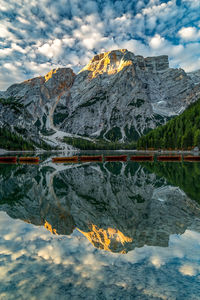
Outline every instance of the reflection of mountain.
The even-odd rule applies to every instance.
[[[0,209],[6,211],[11,217],[18,218],[36,225],[43,225],[54,234],[71,234],[75,227],[84,234],[95,247],[106,250],[124,253],[138,247],[149,245],[167,246],[170,234],[182,234],[188,227],[195,226],[195,217],[200,217],[200,208],[198,204],[190,199],[177,187],[168,186],[164,178],[159,179],[155,174],[149,173],[146,169],[135,163],[109,163],[102,164],[69,165],[62,171],[58,171],[49,166],[20,166],[4,167],[0,169]]]

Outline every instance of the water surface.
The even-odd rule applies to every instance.
[[[40,165],[0,165],[0,299],[149,299],[200,299],[200,164],[195,162],[191,163],[152,163],[116,162],[69,164],[53,164],[50,158],[44,157]]]

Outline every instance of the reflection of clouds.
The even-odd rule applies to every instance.
[[[164,264],[162,260],[159,256],[154,256],[150,258],[151,263],[157,268],[160,268],[162,264],[163,265]]]
[[[114,254],[106,251],[99,251],[90,244],[77,230],[69,237],[52,235],[42,227],[37,227],[18,220],[10,219],[5,213],[0,212],[0,295],[5,295],[5,299],[12,299],[16,298],[27,299],[31,296],[33,300],[39,296],[43,299],[64,299],[68,298],[77,299],[81,298],[90,299],[131,299],[134,294],[135,299],[199,299],[199,282],[198,275],[200,271],[199,251],[200,247],[200,234],[187,230],[182,236],[172,235],[168,248],[145,246],[134,250],[125,255]]]
[[[194,266],[185,264],[186,265],[181,266],[179,270],[183,275],[194,276],[196,275],[196,271]]]

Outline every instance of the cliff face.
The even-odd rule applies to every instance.
[[[71,89],[71,98],[67,104],[68,108],[68,117],[61,123],[61,128],[66,131],[82,135],[97,137],[102,137],[109,140],[114,139],[122,140],[135,139],[139,136],[158,125],[165,123],[168,118],[178,114],[184,110],[190,102],[197,100],[200,90],[200,85],[195,86],[191,78],[181,69],[173,69],[169,68],[168,57],[164,56],[143,58],[125,50],[118,50],[96,55],[82,71],[77,76]],[[55,112],[61,112],[66,103],[60,101]]]
[[[74,81],[75,75],[71,69],[67,68],[56,69],[49,72],[46,76],[34,78],[23,82],[20,84],[15,84],[11,86],[3,93],[1,93],[1,97],[5,99],[10,99],[11,104],[14,100],[14,105],[6,104],[0,101],[0,122],[1,126],[7,125],[10,126],[20,133],[23,132],[24,137],[28,136],[34,140],[38,140],[43,137],[52,135],[56,130],[53,124],[53,116],[56,105],[63,97],[66,99],[70,96],[70,89]]]
[[[0,95],[5,98],[13,97],[25,106],[23,113],[17,115],[8,107],[0,105],[0,119],[1,125],[8,123],[14,126],[27,129],[34,135],[36,131],[51,140],[51,136],[58,130],[70,134],[74,134],[89,137],[100,137],[109,140],[135,140],[143,134],[159,125],[164,123],[171,117],[180,113],[192,102],[196,101],[200,95],[200,78],[198,73],[188,75],[181,69],[169,69],[168,56],[148,57],[136,56],[127,50],[121,49],[96,55],[76,76],[71,69],[61,69],[53,70],[43,77],[34,78],[19,84],[12,85],[7,91]]]
[[[120,163],[113,163],[78,165],[67,165],[60,171],[53,168],[51,164],[46,163],[42,166],[9,166],[0,168],[0,210],[6,211],[11,217],[20,219],[33,224],[45,226],[51,233],[69,235],[76,228],[97,248],[109,251],[125,253],[137,247],[141,247],[145,245],[151,245],[164,247],[168,246],[169,236],[173,234],[182,234],[188,228],[192,226],[194,230],[199,231],[200,206],[186,195],[180,188],[169,185],[164,178],[159,178],[138,164],[132,163]]]

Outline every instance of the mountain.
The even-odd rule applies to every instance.
[[[54,140],[51,143],[48,137],[56,133],[57,129],[54,128],[53,121],[53,114],[56,106],[62,97],[67,98],[70,93],[70,87],[72,86],[75,76],[72,70],[68,68],[64,68],[51,71],[43,77],[39,77],[28,80],[21,83],[12,85],[5,92],[1,92],[0,109],[0,123],[1,127],[5,126],[28,138],[40,143],[40,140],[47,140],[52,145],[58,145]]]
[[[68,106],[68,116],[60,125],[63,130],[81,135],[93,137],[100,137],[110,140],[124,140],[122,141],[137,139],[138,137],[159,125],[164,123],[171,117],[178,114],[186,108],[188,104],[196,100],[200,92],[200,85],[195,85],[190,77],[182,69],[173,69],[169,68],[168,57],[164,56],[144,58],[141,56],[136,56],[132,53],[125,50],[118,50],[96,55],[82,71],[77,76],[71,89],[71,96]],[[66,104],[61,101],[58,104],[55,112],[62,112],[62,107],[66,113]]]
[[[31,79],[21,83],[12,85],[4,92],[0,92],[0,127],[9,126],[10,130],[17,132],[26,138],[27,136],[36,142],[45,141],[53,146],[61,145],[62,137],[67,136],[80,136],[86,139],[100,138],[109,141],[129,142],[135,140],[152,129],[164,123],[172,117],[179,114],[191,103],[197,100],[200,94],[200,77],[198,72],[186,74],[182,69],[170,69],[167,55],[145,58],[134,54],[124,49],[98,54],[76,75],[70,68],[54,69],[45,76]]]
[[[158,148],[167,149],[171,148],[172,149],[186,149],[184,150],[190,149],[196,146],[200,148],[200,99],[192,104],[180,115],[167,122],[167,124],[158,127],[154,130],[148,133],[147,135],[143,136],[138,140],[137,145],[139,149],[153,148],[158,149]]]
[[[45,161],[43,165],[37,166],[25,165],[16,165],[0,166],[0,210],[4,211],[10,216],[38,226],[43,226],[53,234],[66,235],[71,235],[76,228],[97,248],[118,253],[126,253],[137,247],[141,247],[145,245],[167,247],[169,242],[170,234],[183,234],[186,229],[192,228],[196,231],[200,232],[200,208],[197,191],[192,193],[193,200],[187,195],[188,189],[184,191],[177,186],[173,186],[162,177],[166,170],[162,171],[162,165],[155,169],[156,173],[160,173],[160,177],[155,175],[152,170],[153,166],[146,162],[145,166],[135,163],[108,162],[101,164],[88,164],[57,166]],[[185,165],[185,170],[180,168],[179,174],[182,179],[185,174],[191,177],[190,166]],[[198,176],[192,176],[193,184],[197,189],[199,186]],[[169,167],[170,173],[175,173],[172,163]]]

